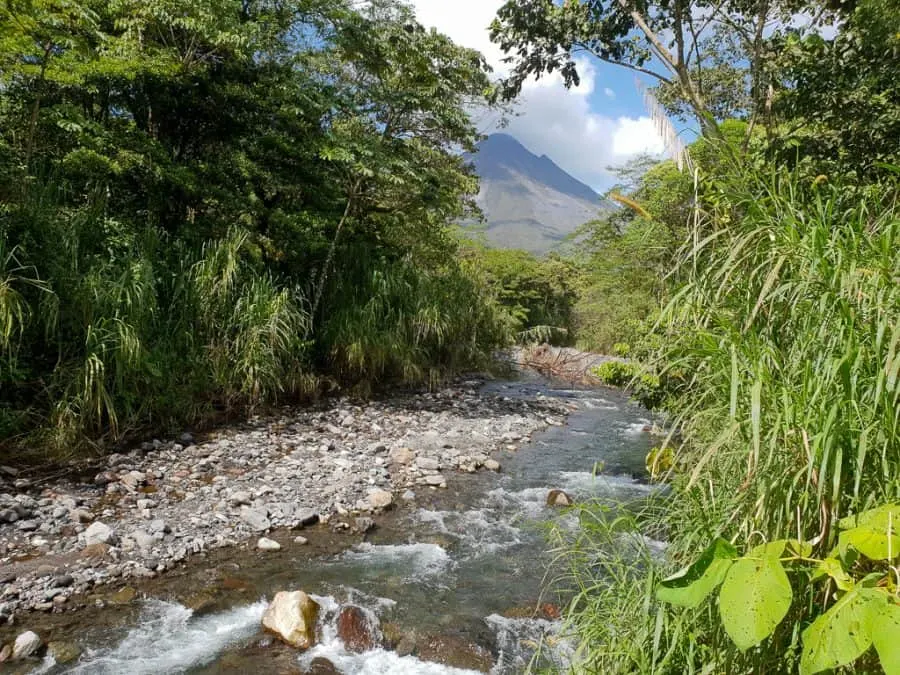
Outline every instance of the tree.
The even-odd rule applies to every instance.
[[[827,40],[818,35],[788,35],[778,41],[780,83],[773,107],[782,125],[775,143],[775,153],[781,160],[793,164],[798,161],[811,176],[844,173],[864,181],[884,174],[883,164],[900,162],[900,70],[896,67],[900,56],[900,36],[896,29],[896,3],[885,0],[861,0],[846,12],[842,28],[833,39]]]
[[[567,86],[578,84],[576,57],[582,53],[653,78],[661,90],[661,98],[674,112],[689,111],[708,135],[718,135],[717,121],[739,113],[754,121],[766,112],[769,77],[764,65],[768,57],[767,32],[790,21],[791,15],[806,3],[789,0],[667,0],[647,4],[624,0],[567,0],[559,5],[552,0],[509,0],[500,10],[491,30],[492,38],[510,55],[507,60],[513,64],[512,74],[506,82],[505,95],[515,96],[526,79],[559,70]]]

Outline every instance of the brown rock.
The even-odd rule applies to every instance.
[[[322,657],[318,657],[313,659],[307,671],[306,670],[307,675],[340,675],[340,673],[331,661]]]
[[[380,643],[382,638],[376,618],[361,608],[353,605],[349,605],[342,608],[339,614],[337,622],[337,631],[339,637],[349,651],[360,653],[374,649]]]
[[[490,671],[494,664],[494,658],[488,650],[461,637],[453,635],[430,635],[417,643],[418,650],[417,655],[421,660],[438,663],[452,667],[473,670],[486,673]]]
[[[406,465],[412,462],[415,457],[415,452],[407,447],[394,447],[389,454],[389,462],[395,464],[402,465]]]
[[[575,503],[570,496],[564,491],[557,489],[552,489],[548,494],[546,504],[549,506],[559,506],[564,507],[571,506]]]
[[[47,644],[48,652],[54,659],[57,664],[63,665],[74,661],[79,658],[82,652],[81,648],[74,643],[62,641],[52,641]]]
[[[93,543],[95,544],[90,544],[84,547],[79,554],[80,557],[88,559],[98,559],[107,557],[111,545],[103,543]]]
[[[299,649],[307,649],[315,643],[315,628],[319,609],[319,605],[303,591],[283,592],[278,592],[263,616],[262,624],[265,629],[287,644]]]

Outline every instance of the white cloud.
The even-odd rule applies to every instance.
[[[609,165],[620,165],[635,155],[647,152],[658,154],[662,152],[662,144],[648,117],[612,117],[593,110],[590,99],[597,86],[597,71],[589,61],[582,59],[579,63],[580,85],[567,91],[558,72],[525,84],[513,118],[505,130],[538,155],[545,154],[573,176],[599,190],[603,190],[614,182],[606,170]],[[497,71],[504,72],[503,53],[489,39],[488,28],[503,0],[412,0],[419,21],[427,27],[434,26],[460,44],[480,50]],[[494,131],[495,119],[478,120],[483,133]],[[602,93],[610,99],[616,96],[607,86]]]

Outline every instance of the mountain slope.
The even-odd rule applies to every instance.
[[[592,189],[566,173],[545,155],[540,157],[530,152],[515,139],[507,134],[493,134],[480,144],[477,152],[468,156],[481,180],[481,190],[478,196],[478,202],[486,217],[486,236],[489,243],[507,248],[521,248],[537,253],[544,253],[559,245],[562,240],[582,224],[597,217],[602,208],[599,195]]]

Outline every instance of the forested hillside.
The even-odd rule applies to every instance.
[[[468,216],[478,182],[467,172],[459,150],[471,150],[478,138],[466,110],[488,103],[491,87],[482,57],[417,24],[409,8],[389,0],[358,5],[342,0],[292,0],[281,2],[186,0],[43,0],[2,4],[0,18],[0,443],[13,453],[25,447],[71,451],[84,438],[114,440],[142,427],[201,421],[211,414],[315,393],[331,385],[369,387],[383,381],[426,382],[475,363],[508,337],[508,325],[483,283],[457,261],[453,224]]]

